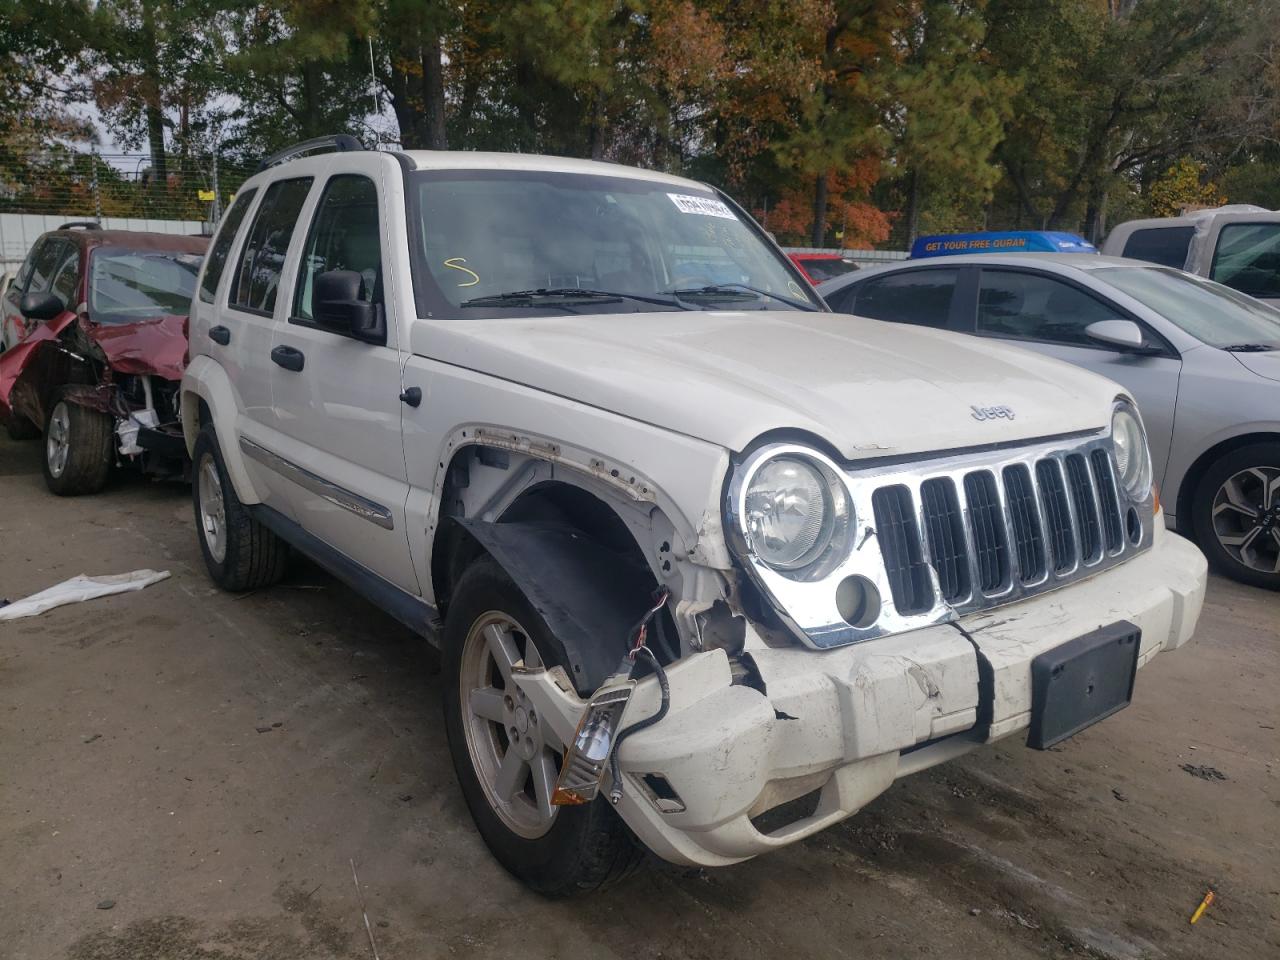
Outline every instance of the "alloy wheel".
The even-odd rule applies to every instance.
[[[198,477],[199,508],[202,531],[208,551],[215,561],[220,564],[226,559],[226,523],[225,504],[220,477],[215,460],[211,454],[206,453],[201,462]]]
[[[54,407],[48,425],[46,441],[46,454],[50,475],[59,479],[65,471],[70,451],[70,413],[65,401],[59,401]]]
[[[543,836],[553,824],[559,809],[550,803],[564,747],[538,716],[528,699],[511,678],[514,666],[539,667],[544,663],[528,633],[513,618],[499,611],[488,611],[473,622],[463,645],[458,679],[464,733],[472,765],[492,809],[511,832],[530,840]]]
[[[1280,573],[1280,468],[1256,466],[1238,472],[1223,482],[1214,498],[1211,516],[1215,535],[1227,554],[1249,569],[1268,574]]]

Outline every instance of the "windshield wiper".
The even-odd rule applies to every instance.
[[[792,299],[755,286],[739,283],[722,283],[704,286],[699,288],[679,289],[672,291],[675,296],[687,299],[700,296],[712,299],[719,298],[729,299],[735,297],[742,298],[740,291],[744,291],[773,299],[799,310],[810,311],[819,311],[818,307],[813,304]]]
[[[622,292],[617,292],[585,288],[568,287],[564,288],[539,288],[530,290],[514,291],[475,298],[461,302],[460,307],[497,306],[516,306],[531,305],[537,302],[555,305],[554,301],[564,301],[583,300],[599,302],[618,302],[625,299],[688,310],[692,308],[682,303],[674,296],[652,296]]]
[[[1268,352],[1276,350],[1277,346],[1273,344],[1253,343],[1243,343],[1224,346],[1220,349],[1230,352],[1252,353],[1255,352]]]

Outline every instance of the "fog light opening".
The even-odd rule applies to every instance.
[[[879,592],[875,585],[865,577],[855,575],[844,578],[836,588],[836,603],[839,614],[848,624],[856,628],[864,629],[873,625],[879,618],[881,611],[881,601]]]
[[[653,773],[646,773],[639,778],[651,802],[663,814],[684,812],[686,805],[664,775]]]
[[[1129,540],[1135,546],[1139,544],[1142,536],[1142,527],[1138,512],[1135,507],[1129,507],[1126,516],[1126,528]]]

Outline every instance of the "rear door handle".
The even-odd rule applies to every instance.
[[[285,369],[295,372],[299,372],[303,370],[305,358],[302,352],[292,347],[285,345],[278,345],[272,349],[270,355],[273,362]]]
[[[208,335],[211,340],[221,345],[228,345],[231,338],[230,330],[226,327],[222,325],[218,325],[211,327],[208,331]]]

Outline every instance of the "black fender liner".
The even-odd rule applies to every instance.
[[[653,573],[626,556],[604,546],[575,529],[558,524],[531,522],[490,523],[476,519],[455,518],[456,522],[505,570],[565,649],[568,672],[579,695],[589,696],[617,667],[626,650],[629,631],[651,605],[654,586]]]

